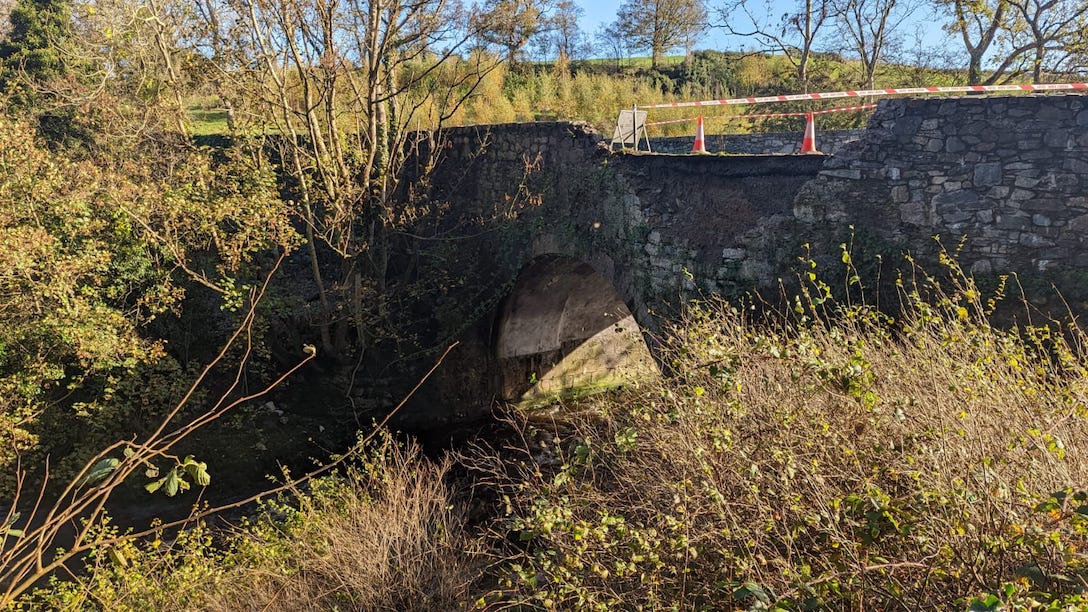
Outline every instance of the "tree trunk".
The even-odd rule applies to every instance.
[[[968,85],[976,85],[981,84],[982,76],[981,62],[982,58],[980,53],[971,53],[969,58],[968,75]]]

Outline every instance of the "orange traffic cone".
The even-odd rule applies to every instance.
[[[821,154],[816,148],[815,137],[814,116],[812,112],[808,112],[806,115],[806,124],[802,143],[800,153],[805,154]]]
[[[698,116],[697,127],[693,149],[692,148],[692,153],[706,153],[704,127],[703,116]]]

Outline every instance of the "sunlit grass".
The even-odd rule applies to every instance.
[[[39,592],[38,603],[102,602],[144,610],[183,598],[194,609],[325,605],[505,609],[979,609],[1082,609],[1088,575],[1088,383],[1083,332],[1073,324],[1002,328],[990,323],[1006,285],[986,297],[949,257],[942,257],[943,272],[930,274],[910,266],[898,284],[900,304],[893,314],[869,306],[846,251],[844,290],[832,290],[808,261],[792,298],[757,315],[755,309],[713,300],[690,305],[685,318],[665,326],[660,355],[674,373],[662,382],[594,398],[555,421],[530,420],[515,412],[504,437],[482,439],[461,454],[454,479],[446,461],[435,463],[386,439],[361,464],[275,505],[260,520],[216,548],[210,536],[125,548],[125,565],[98,556],[93,578]],[[476,508],[475,522],[463,522],[463,508]]]

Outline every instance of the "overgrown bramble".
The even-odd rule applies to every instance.
[[[943,257],[944,283],[915,269],[899,279],[901,307],[893,316],[866,305],[845,244],[846,286],[838,292],[822,281],[808,259],[794,308],[767,319],[750,320],[746,311],[715,300],[696,305],[664,335],[667,354],[678,375],[659,387],[595,400],[604,418],[566,424],[568,445],[559,445],[557,469],[510,461],[491,466],[504,479],[509,505],[503,524],[524,542],[510,554],[498,589],[482,602],[513,601],[553,608],[813,609],[945,608],[1017,606],[1076,606],[1088,582],[1083,551],[1088,542],[1083,474],[1086,468],[1086,376],[1079,328],[1042,326],[1002,329],[990,324],[998,299],[987,300],[950,256]]]

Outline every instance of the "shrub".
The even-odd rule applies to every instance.
[[[29,603],[69,607],[153,608],[185,605],[200,609],[451,609],[459,607],[573,609],[1075,609],[1086,605],[1088,526],[1087,458],[1085,336],[1075,325],[999,328],[989,323],[1005,285],[987,300],[950,258],[941,259],[950,273],[943,282],[921,272],[898,281],[901,309],[894,317],[866,305],[848,253],[842,255],[848,269],[841,297],[809,271],[791,307],[768,314],[714,300],[692,305],[683,320],[665,329],[661,348],[673,376],[657,384],[588,399],[589,408],[556,421],[510,417],[511,429],[497,449],[482,442],[459,457],[475,479],[472,502],[495,512],[480,528],[467,526],[446,483],[450,463],[425,461],[414,447],[394,444],[387,435],[355,466],[265,507],[257,519],[216,547],[202,526],[179,535],[173,542],[115,542],[92,554],[89,576],[79,582],[56,582]]]
[[[1088,468],[1085,391],[1088,375],[1078,349],[1085,337],[1077,327],[1034,326],[1002,330],[987,322],[995,304],[981,299],[972,281],[946,260],[952,273],[947,294],[931,276],[917,284],[900,282],[903,311],[896,319],[846,298],[836,300],[814,274],[790,311],[754,321],[750,311],[713,300],[691,307],[685,319],[665,333],[665,350],[676,376],[659,387],[596,400],[595,416],[550,426],[521,422],[527,442],[513,458],[477,452],[469,460],[500,487],[507,509],[495,529],[517,544],[499,542],[509,557],[497,575],[498,585],[480,603],[523,603],[551,609],[732,609],[941,609],[1046,603],[1055,606],[1085,604],[1088,496],[1082,476]]]
[[[98,549],[89,556],[87,577],[76,581],[54,580],[22,603],[29,608],[135,610],[162,609],[263,610],[353,609],[380,610],[452,609],[468,595],[463,591],[474,573],[474,553],[443,481],[451,464],[429,462],[420,456],[418,447],[398,444],[385,434],[362,458],[337,474],[312,481],[308,488],[263,504],[260,512],[232,534],[218,537],[202,522],[167,539],[163,534],[150,541],[126,541]],[[105,539],[117,535],[117,530],[107,525],[98,534]]]

